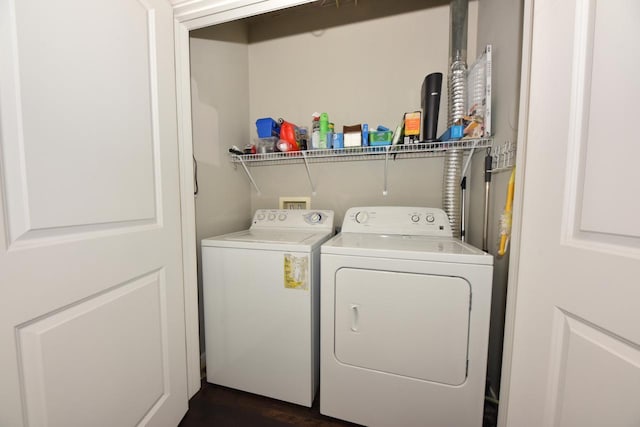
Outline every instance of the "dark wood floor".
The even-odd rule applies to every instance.
[[[313,406],[309,408],[232,389],[203,382],[202,389],[189,401],[189,410],[178,427],[227,426],[242,427],[246,426],[257,427],[281,427],[288,426],[323,427],[353,427],[358,425],[321,415],[319,411],[319,401],[316,396]]]
[[[316,396],[313,406],[309,408],[232,389],[203,382],[202,389],[189,401],[189,410],[178,427],[200,427],[207,426],[224,427],[228,426],[239,427],[283,427],[287,426],[320,427],[353,427],[358,425],[321,415],[319,411],[319,400]],[[495,405],[489,403],[485,406],[484,427],[494,427],[497,413]]]

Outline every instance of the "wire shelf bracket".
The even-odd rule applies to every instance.
[[[261,191],[254,179],[252,175],[246,165],[242,157],[243,156],[235,156],[238,157],[239,162],[242,166],[249,179],[251,183],[255,189],[258,195],[261,195]]]
[[[309,183],[311,188],[312,194],[314,196],[316,195],[316,191],[310,171],[309,163],[307,157],[305,150],[304,152],[303,150],[302,154]]]

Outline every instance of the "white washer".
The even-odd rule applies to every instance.
[[[321,247],[321,381],[320,410],[323,414],[369,426],[481,427],[482,423],[492,281],[493,257],[480,250],[453,238],[446,214],[440,209],[404,207],[365,207],[348,209],[341,232]]]
[[[250,229],[238,232],[202,240],[203,289],[207,377],[208,382],[311,407],[318,386],[319,354],[319,277],[320,245],[333,235],[333,212],[324,210],[263,210],[256,210]]]

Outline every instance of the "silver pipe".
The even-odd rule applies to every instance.
[[[450,7],[450,36],[448,90],[448,103],[449,107],[448,116],[448,126],[458,124],[464,116],[466,112],[465,103],[466,105],[467,39],[468,15],[468,0],[451,0]]]
[[[458,149],[447,151],[445,158],[443,188],[443,210],[447,213],[454,237],[460,238],[461,234],[461,194],[460,180],[463,164],[463,151]]]
[[[484,215],[483,233],[482,248],[483,251],[488,252],[488,239],[489,217],[489,205],[490,187],[490,183],[488,180],[485,184],[485,192]]]
[[[466,177],[463,176],[461,184],[461,237],[460,235],[461,241],[465,242],[466,240],[466,183]]]
[[[466,69],[468,6],[468,0],[451,0],[450,7],[450,43],[448,89],[448,126],[460,123],[466,112],[465,104],[466,100]],[[447,213],[454,237],[461,238],[461,202],[460,185],[462,172],[463,150],[448,150],[445,155],[443,185],[443,210]]]
[[[488,240],[489,218],[489,203],[490,193],[492,161],[491,149],[489,148],[485,157],[484,173],[485,181],[484,221],[483,230],[483,240],[482,247],[483,251],[488,252]]]
[[[448,126],[460,124],[462,119],[465,115],[466,109],[466,78],[467,70],[466,63],[462,60],[456,60],[450,65],[448,79],[448,107],[449,111],[448,118]]]

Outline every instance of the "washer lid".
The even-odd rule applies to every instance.
[[[318,245],[327,240],[330,236],[330,232],[326,231],[319,232],[315,232],[307,230],[251,229],[233,233],[217,236],[202,240],[202,246],[226,247],[241,248],[250,248],[266,250],[280,250],[285,248],[289,250],[307,250]]]
[[[493,257],[477,248],[453,238],[428,236],[369,234],[343,232],[327,242],[322,247],[322,254],[331,254],[418,260],[493,265]]]

